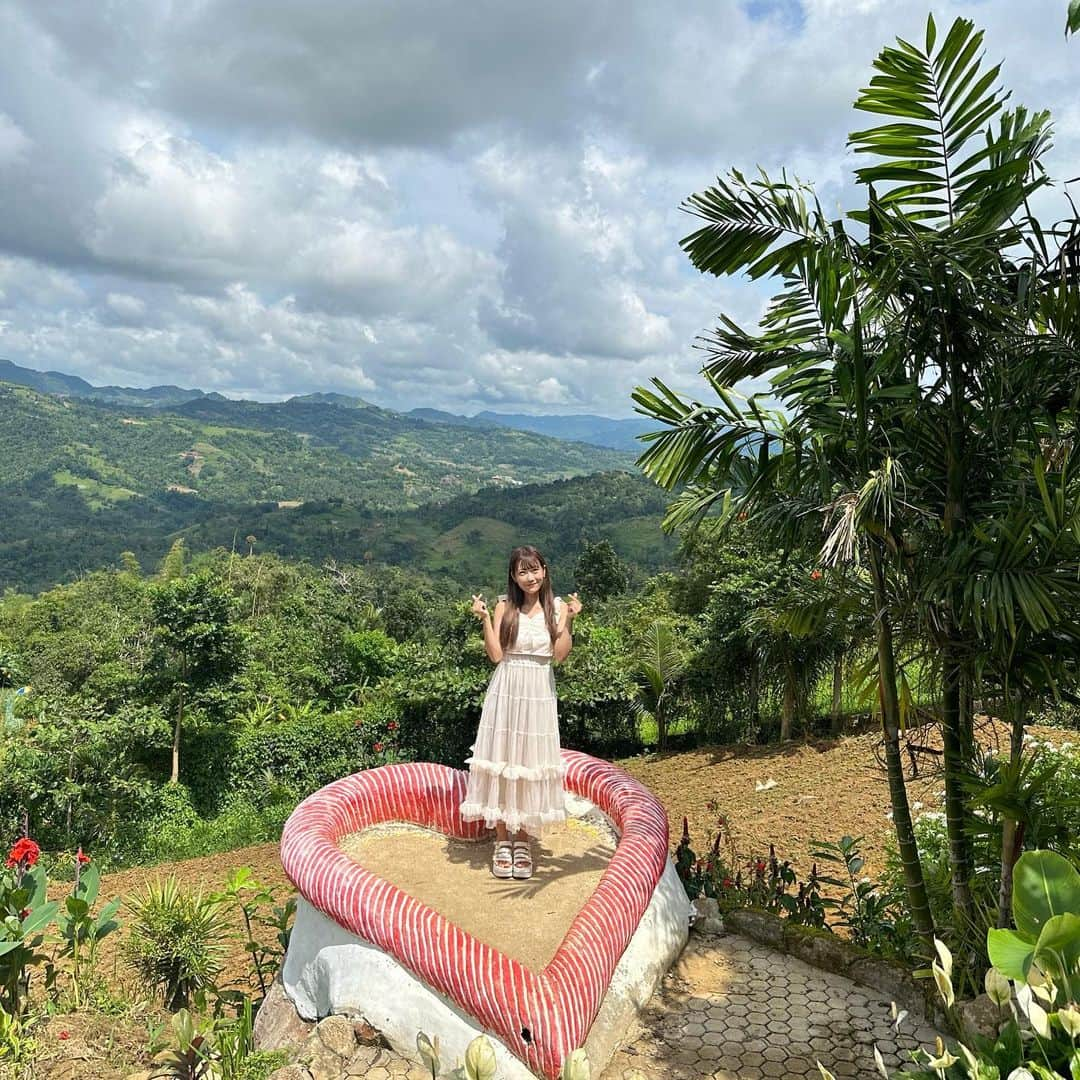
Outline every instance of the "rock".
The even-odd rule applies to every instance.
[[[267,1080],[312,1080],[311,1075],[307,1069],[297,1064],[291,1064],[282,1067],[271,1073]]]
[[[392,1059],[384,1048],[372,1046],[361,1046],[353,1057],[345,1073],[346,1077],[360,1077],[367,1076],[370,1070],[378,1066],[387,1067]]]
[[[337,1056],[346,1060],[351,1057],[356,1048],[356,1039],[354,1029],[354,1022],[345,1016],[335,1015],[324,1018],[317,1024],[308,1041],[311,1042],[317,1039],[329,1050]]]
[[[959,1015],[960,1038],[965,1041],[973,1041],[972,1036],[976,1035],[991,1041],[996,1039],[1001,1027],[1009,1015],[1008,1009],[997,1006],[984,992],[973,999],[960,1003],[958,1011]]]
[[[298,1063],[306,1067],[312,1080],[340,1080],[356,1049],[353,1021],[343,1016],[336,1015],[327,1017],[318,1023],[305,1042],[298,1057]]]
[[[926,989],[928,983],[915,980],[911,973],[900,964],[894,961],[859,954],[846,972],[856,983],[877,990],[885,1000],[896,1003],[899,1008],[905,1009],[913,1016],[930,1018]]]
[[[302,1043],[315,1025],[301,1018],[295,1007],[286,995],[280,979],[275,979],[255,1018],[253,1034],[255,1049],[263,1051],[279,1050]]]
[[[835,974],[846,975],[850,966],[861,954],[853,950],[846,942],[827,931],[791,924],[785,927],[784,940],[784,950],[811,965]]]
[[[353,1028],[356,1041],[360,1046],[371,1047],[380,1047],[388,1045],[380,1032],[374,1028],[365,1020],[361,1019],[354,1023]]]
[[[693,930],[698,933],[711,934],[722,933],[724,929],[724,924],[719,911],[718,903],[715,898],[700,897],[693,902],[694,916],[691,926]]]
[[[765,912],[752,909],[742,909],[729,912],[725,919],[727,928],[732,931],[777,948],[783,948],[783,925],[780,919]]]

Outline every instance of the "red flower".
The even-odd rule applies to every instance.
[[[390,721],[387,726],[389,731],[393,731],[397,730],[399,725],[396,721]]]
[[[373,745],[373,749],[375,753],[381,753],[384,747],[382,742],[375,742]]]
[[[40,856],[40,847],[28,837],[23,837],[14,844],[8,856],[6,864],[9,869],[20,866],[33,867],[37,862]]]
[[[813,581],[817,581],[821,579],[822,575],[821,571],[815,568],[810,575],[810,579]]]
[[[758,860],[756,864],[756,869],[758,873],[763,873],[766,867],[766,863],[762,860]]]
[[[57,1038],[61,1040],[66,1040],[70,1037],[68,1030],[62,1030],[57,1033]]]
[[[31,912],[31,908],[25,908],[20,911],[19,917],[20,921],[25,920],[29,916]]]
[[[722,882],[722,886],[726,889],[731,888],[733,883],[731,877],[725,877]]]
[[[85,854],[84,854],[80,845],[75,857],[79,865],[85,865],[91,862],[91,857]]]

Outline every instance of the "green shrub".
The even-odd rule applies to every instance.
[[[161,994],[165,1006],[172,1010],[186,1008],[196,993],[212,988],[221,969],[230,930],[225,910],[220,901],[204,897],[202,893],[188,893],[181,890],[174,877],[145,886],[144,893],[129,900],[131,912],[130,934],[125,946],[125,951],[137,974],[150,991]]]
[[[377,629],[367,629],[346,634],[344,641],[345,653],[354,681],[363,684],[374,684],[393,672],[397,664],[399,648],[398,643],[386,633]]]
[[[365,712],[351,709],[312,719],[291,720],[242,731],[237,737],[227,764],[226,790],[258,807],[265,807],[274,801],[275,787],[288,789],[298,799],[337,779],[383,761],[388,740],[364,722]],[[374,749],[376,744],[383,745],[383,753]]]
[[[186,808],[179,806],[171,813],[161,813],[150,819],[141,829],[137,840],[126,852],[126,861],[149,864],[177,861],[272,841],[279,839],[284,822],[297,803],[292,797],[259,807],[243,799],[231,799],[214,815],[200,818],[188,803]]]

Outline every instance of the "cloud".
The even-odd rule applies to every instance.
[[[652,0],[559,0],[528,6],[483,0],[463,6],[406,0],[301,4],[296,0],[152,0],[124,9],[15,0],[0,15],[7,47],[0,79],[0,179],[10,196],[0,207],[0,355],[28,365],[69,370],[97,382],[172,382],[267,398],[326,389],[361,394],[392,407],[629,412],[631,388],[655,375],[681,390],[703,393],[693,340],[721,312],[751,324],[761,313],[766,287],[698,276],[677,246],[693,225],[677,206],[730,166],[781,168],[815,182],[827,212],[854,203],[847,133],[862,122],[850,106],[878,48],[898,34],[919,38],[926,9],[914,0],[691,0],[675,8]],[[1063,0],[944,0],[937,15],[940,27],[961,13],[987,26],[987,56],[1008,58],[1002,79],[1027,106],[1055,108],[1059,128],[1049,169],[1060,179],[1080,174],[1080,120],[1075,103],[1080,47],[1062,40]],[[1039,205],[1052,220],[1062,207],[1059,192],[1046,192]]]

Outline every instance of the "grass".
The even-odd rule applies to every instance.
[[[109,484],[87,477],[77,475],[66,469],[62,469],[53,473],[53,481],[60,486],[69,486],[77,489],[92,510],[99,510],[138,496],[138,492],[119,485]]]

